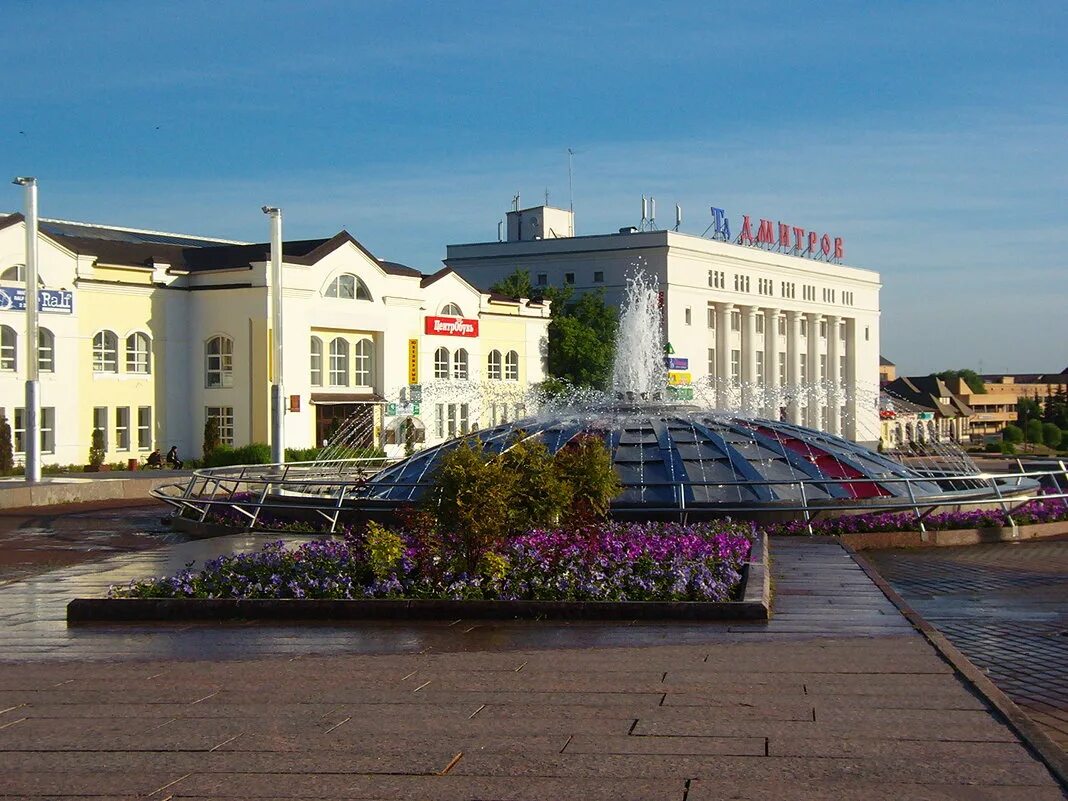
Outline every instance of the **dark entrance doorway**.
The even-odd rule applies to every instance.
[[[354,447],[374,447],[374,405],[366,403],[316,403],[316,443],[321,446],[326,440],[333,444],[336,437],[340,434],[348,444]]]

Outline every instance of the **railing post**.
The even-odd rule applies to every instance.
[[[926,535],[926,528],[923,520],[923,516],[920,512],[916,500],[911,478],[906,478],[905,481],[908,491],[911,505],[917,520],[921,534],[922,535]],[[921,539],[925,539],[925,537],[921,537]]]
[[[347,489],[347,486],[342,485],[339,494],[335,512],[331,522],[329,533],[331,534],[335,533],[335,531],[343,504]]]
[[[1011,526],[1015,529],[1016,525],[1001,493],[999,485],[997,483],[996,478],[992,477],[990,480],[993,488],[999,500],[1002,510]]]
[[[812,521],[807,499],[807,493],[805,487],[805,479],[800,479],[798,481],[802,502],[802,506],[806,524],[806,530],[811,537],[814,533],[812,527]]]
[[[677,493],[678,493],[677,501],[679,509],[679,520],[680,524],[685,524],[686,517],[685,486],[681,481],[676,484]]]
[[[265,484],[252,519],[251,528],[255,528],[266,497],[271,487],[271,482],[267,481]]]

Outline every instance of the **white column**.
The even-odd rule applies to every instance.
[[[819,367],[819,329],[820,315],[815,313],[808,313],[806,316],[808,328],[807,347],[807,358],[806,385],[805,390],[808,400],[805,417],[807,426],[817,429],[823,428],[821,418],[820,386],[822,379]]]
[[[16,177],[13,182],[25,188],[25,233],[26,261],[25,265],[26,283],[26,358],[27,379],[25,383],[24,435],[25,463],[25,479],[28,484],[41,482],[40,439],[39,349],[38,296],[38,206],[36,177]]]
[[[284,409],[284,394],[282,374],[283,343],[282,302],[283,289],[282,270],[282,213],[279,208],[263,206],[262,211],[270,216],[271,232],[271,246],[270,250],[271,262],[270,277],[272,333],[271,438],[271,459],[276,464],[281,464],[285,462]]]
[[[841,376],[839,364],[840,360],[840,318],[836,316],[827,316],[827,340],[828,384],[829,388],[827,397],[829,426],[828,432],[836,435],[841,434],[840,415]]]
[[[789,310],[787,314],[788,326],[787,350],[788,374],[788,390],[789,394],[788,413],[789,422],[799,425],[801,421],[800,395],[801,389],[800,371],[801,339],[801,311]]]
[[[773,420],[779,420],[779,407],[780,379],[778,362],[779,348],[778,327],[779,309],[765,309],[765,344],[764,348],[765,358],[764,364],[766,393],[765,416]]]
[[[726,409],[732,407],[731,390],[731,373],[730,366],[731,332],[730,319],[734,304],[728,303],[716,303],[716,327],[717,391],[717,404],[719,408]]]
[[[756,397],[758,391],[756,369],[756,352],[757,348],[756,329],[757,308],[753,306],[741,306],[743,318],[742,355],[742,397],[743,407],[747,413],[752,414],[756,412]]]
[[[845,425],[842,435],[849,439],[856,440],[857,434],[857,367],[856,363],[857,343],[857,326],[855,318],[846,318],[844,321],[846,330],[845,345],[846,367],[844,379],[846,402],[846,418]]]

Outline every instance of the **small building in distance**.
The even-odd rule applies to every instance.
[[[884,385],[893,381],[897,378],[896,365],[891,361],[885,357],[880,355],[879,360],[879,367],[880,385]]]
[[[918,408],[918,423],[924,427],[927,441],[949,441],[964,443],[970,440],[970,420],[974,411],[940,378],[931,374],[928,376],[900,377],[884,386],[884,392],[891,402],[902,400]]]

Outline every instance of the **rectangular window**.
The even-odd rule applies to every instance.
[[[214,419],[218,427],[220,444],[230,446],[234,446],[234,422],[233,407],[212,406],[206,408],[206,420]]]
[[[152,440],[152,408],[148,406],[138,407],[138,417],[137,421],[138,433],[138,448],[141,450],[151,450]]]
[[[709,303],[707,307],[707,327],[714,330],[716,326],[716,310],[714,304]]]
[[[526,415],[526,411],[525,404],[514,404],[514,419],[518,420],[522,418]]]
[[[846,358],[844,355],[839,357],[839,364],[840,376],[839,380],[844,382],[846,371]]]
[[[708,273],[708,286],[715,288],[715,271],[709,270]]]
[[[103,435],[103,448],[105,451],[109,450],[108,443],[108,407],[95,407],[93,410],[93,431],[100,430]]]
[[[55,407],[41,407],[39,420],[40,430],[40,448],[42,454],[50,454],[55,452]],[[16,407],[14,411],[13,432],[13,448],[15,453],[24,453],[25,445],[25,409]]]
[[[13,436],[13,445],[15,453],[24,453],[25,449],[25,409],[16,407],[14,411]]]
[[[565,273],[565,284],[572,285],[575,283],[575,273],[571,272],[567,272],[569,273]]]
[[[739,383],[741,371],[740,350],[736,349],[731,349],[731,380]]]
[[[685,307],[684,317],[685,325],[691,325],[692,319],[691,307]]]
[[[800,334],[803,338],[808,336],[808,323],[807,319],[802,318],[800,322]]]
[[[764,352],[759,350],[755,352],[755,365],[756,373],[754,377],[755,383],[759,386],[763,386],[765,382],[764,377]]]
[[[786,334],[786,319],[784,315],[779,315],[778,320],[778,332],[781,336]]]
[[[827,406],[821,406],[821,429],[825,431],[829,428],[829,410]]]
[[[819,326],[819,335],[822,339],[827,337],[827,325],[826,321],[821,320]]]
[[[807,361],[807,354],[801,353],[800,356],[800,384],[806,384],[808,380]]]
[[[435,407],[435,434],[438,439],[443,439],[445,436],[445,404],[437,403]]]
[[[708,374],[710,378],[715,378],[717,370],[716,361],[716,352],[714,348],[709,348],[707,352],[708,360]]]
[[[870,337],[870,330],[868,326],[865,326],[865,341],[869,341]]]
[[[547,273],[537,273],[537,286],[548,286],[548,278]]]
[[[469,433],[470,428],[469,421],[469,403],[461,403],[459,406],[459,427],[460,433],[465,434]]]
[[[447,405],[447,433],[450,438],[457,435],[457,404],[453,403]]]
[[[310,354],[310,382],[312,386],[322,386],[323,382],[323,361],[322,342],[317,338],[313,338]]]
[[[778,352],[778,362],[779,380],[780,386],[785,386],[787,383],[787,360],[785,352]]]
[[[741,325],[741,311],[735,310],[730,312],[731,328],[732,331],[740,331]]]
[[[595,271],[594,274],[594,279],[593,279],[595,283],[604,283],[604,275],[603,271]]]
[[[824,354],[820,354],[819,358],[820,376],[823,380],[827,378],[827,356]]]
[[[116,450],[121,451],[128,451],[130,448],[130,407],[116,407],[115,427],[116,439]]]
[[[763,334],[765,330],[765,319],[763,314],[757,314],[755,318],[755,323],[756,333]]]

